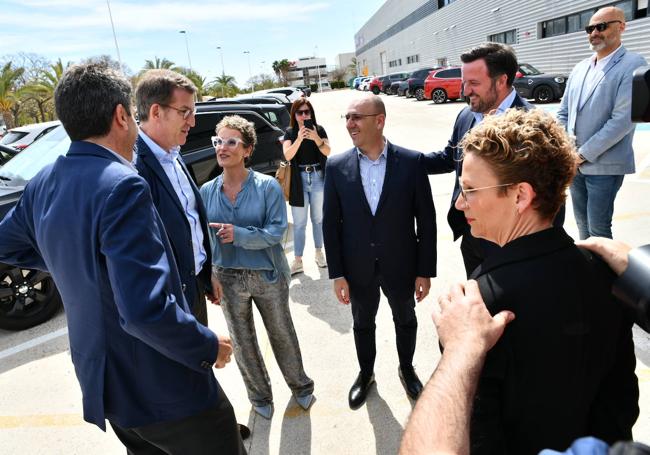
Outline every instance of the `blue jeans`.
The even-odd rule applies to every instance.
[[[623,182],[624,175],[585,175],[578,171],[570,187],[574,213],[579,232],[580,240],[593,236],[612,238],[611,228],[615,197]]]
[[[300,174],[303,188],[304,206],[300,207],[291,206],[291,210],[294,226],[294,255],[302,258],[304,250],[308,210],[310,214],[315,248],[323,248],[323,242],[322,224],[323,216],[323,200],[324,192],[322,171],[317,171],[309,173],[302,171]]]

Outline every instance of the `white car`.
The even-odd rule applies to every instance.
[[[296,87],[280,87],[282,88],[277,88],[265,90],[261,92],[257,92],[260,94],[264,93],[269,94],[279,94],[284,95],[292,102],[297,100],[305,96],[303,91]]]
[[[0,144],[13,147],[21,152],[35,141],[43,136],[50,131],[57,127],[61,123],[58,121],[37,123],[14,128],[8,131],[6,135],[4,135],[0,141]]]
[[[368,91],[369,89],[369,84],[372,79],[372,77],[366,77],[362,79],[358,89],[364,91]]]

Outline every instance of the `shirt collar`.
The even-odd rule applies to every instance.
[[[176,146],[167,151],[162,148],[141,129],[140,128],[139,134],[140,136],[151,150],[155,157],[161,164],[166,163],[173,163],[179,158],[180,154],[180,146]]]
[[[510,94],[500,103],[493,115],[502,115],[505,111],[511,107],[515,99],[517,94],[516,89],[512,88]],[[484,117],[483,113],[476,112],[472,112],[477,124],[481,122]]]
[[[109,152],[116,157],[119,161],[121,163],[134,170],[136,170],[136,169],[131,162],[127,161],[125,158],[114,151],[102,145],[98,144],[95,144],[103,148]]]
[[[605,57],[599,60],[597,59],[597,55],[595,52],[591,57],[591,67],[593,68],[597,65],[601,67],[604,67],[613,57],[619,50],[622,46],[620,43],[619,47]]]
[[[381,159],[382,157],[387,160],[387,146],[388,142],[387,142],[386,138],[383,138],[384,143],[384,147],[382,151],[377,159],[377,161]],[[357,155],[359,159],[365,158],[366,159],[370,161],[372,161],[364,154],[362,152],[357,146],[355,149],[357,151]]]

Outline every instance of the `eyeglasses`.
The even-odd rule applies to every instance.
[[[214,136],[210,138],[214,148],[220,147],[224,147],[233,148],[237,147],[240,143],[247,147],[247,145],[242,139],[238,138],[234,138],[224,139],[218,136]]]
[[[622,21],[618,20],[613,20],[611,21],[603,22],[591,25],[585,26],[585,30],[587,34],[591,34],[594,30],[601,32],[605,31],[609,26],[610,24],[617,23],[622,23]]]
[[[177,108],[173,106],[164,104],[159,104],[164,107],[173,109],[181,114],[183,119],[186,120],[191,116],[195,115],[197,111],[196,107],[192,108],[193,109],[185,108],[183,109]]]
[[[381,115],[380,113],[376,113],[374,114],[346,114],[342,117],[347,121],[348,121],[352,120],[353,122],[357,122],[361,120],[362,118],[366,117],[370,117],[374,116]]]
[[[308,108],[307,110],[298,110],[295,112],[296,116],[304,116],[312,113],[311,112]]]
[[[468,195],[469,195],[477,191],[488,189],[503,187],[514,185],[515,185],[515,183],[511,183],[495,185],[476,188],[468,189],[464,189],[462,185],[459,180],[459,184],[460,194],[467,203],[468,199]]]

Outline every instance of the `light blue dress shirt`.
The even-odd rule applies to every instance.
[[[193,253],[195,260],[195,274],[200,271],[207,257],[206,251],[203,246],[204,237],[197,208],[197,201],[187,175],[179,163],[180,153],[180,147],[175,147],[168,151],[164,150],[150,138],[141,129],[139,134],[152,151],[154,155],[161,165],[171,184],[183,208],[191,230]]]
[[[216,231],[213,227],[208,230],[212,249],[213,265],[226,268],[264,271],[264,277],[269,282],[276,282],[280,276],[290,282],[290,271],[281,241],[288,226],[286,207],[281,188],[275,178],[250,170],[233,205],[222,190],[223,182],[222,175],[204,184],[200,189],[200,193],[206,207],[209,223],[222,223],[234,225],[234,243],[221,243],[216,237]]]
[[[579,101],[578,107],[581,108],[587,100],[587,96],[592,92],[596,85],[601,79],[605,68],[622,45],[619,45],[619,47],[602,59],[598,59],[596,54],[592,55],[589,69],[584,80]]]
[[[517,94],[516,90],[513,87],[510,93],[500,104],[493,115],[502,115],[505,111],[511,107],[514,100]],[[484,115],[483,113],[473,112],[475,120],[475,126],[482,122]]]
[[[374,161],[370,159],[362,153],[360,149],[356,148],[358,156],[361,181],[367,201],[370,207],[372,214],[375,215],[382,190],[385,177],[387,160],[387,142],[384,138],[384,147],[379,157]]]

